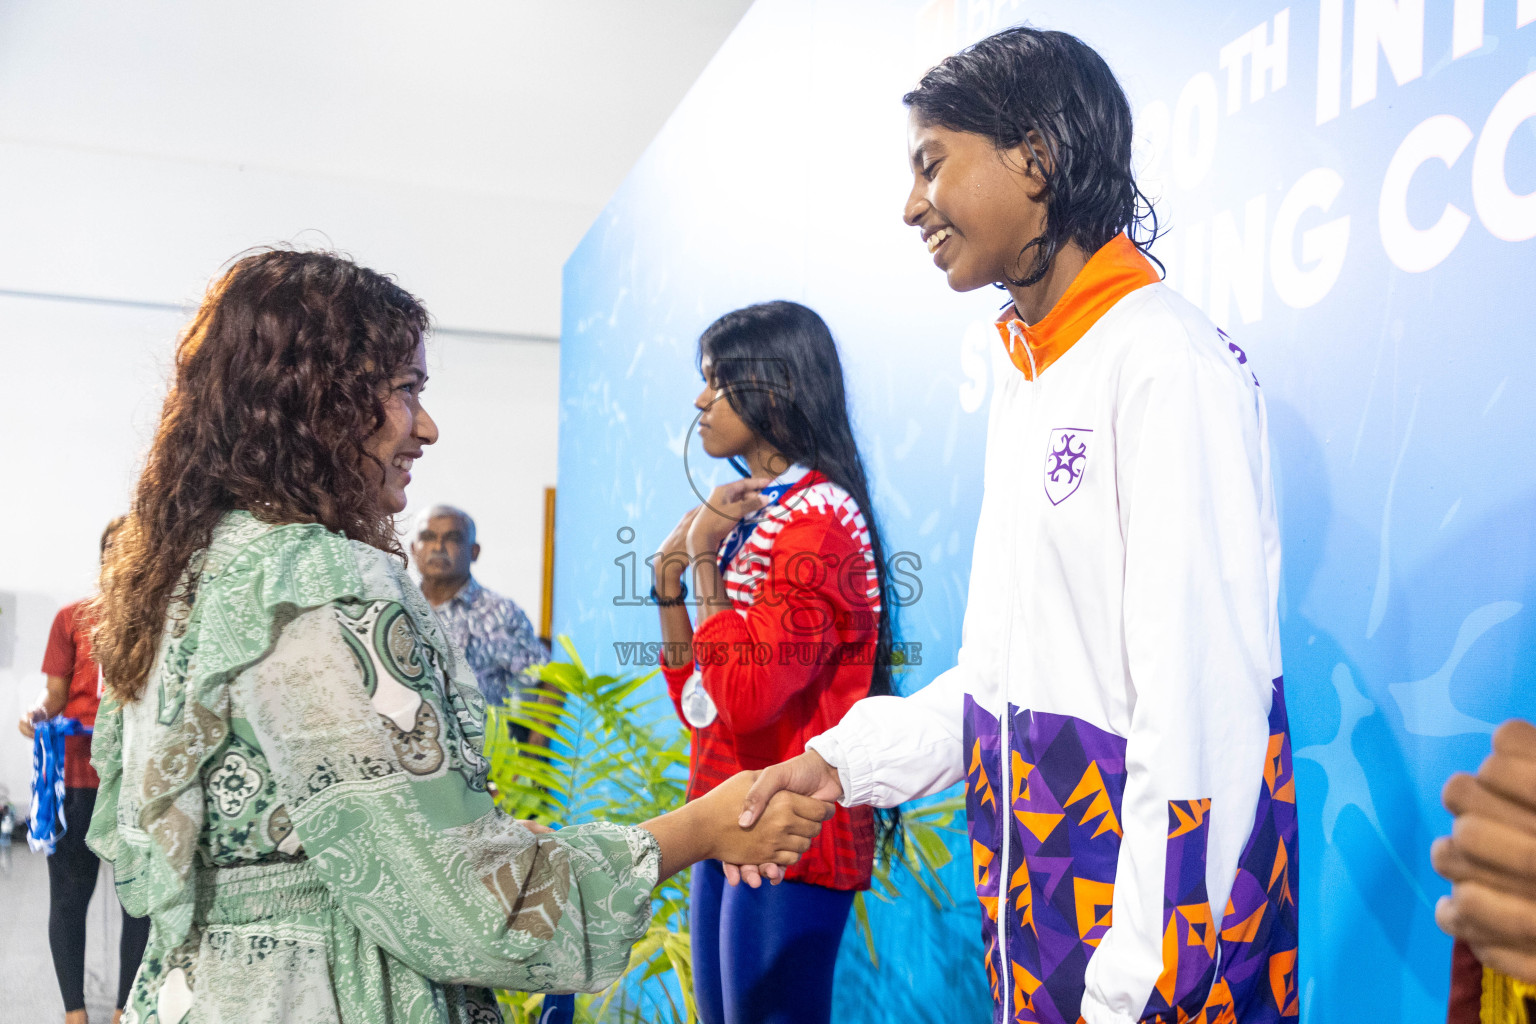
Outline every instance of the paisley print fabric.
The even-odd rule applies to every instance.
[[[262,752],[248,738],[248,730],[231,731],[224,753],[212,761],[203,773],[203,789],[206,794],[205,812],[208,826],[202,854],[213,865],[232,866],[289,859],[301,853],[286,810],[277,792],[276,782]]]
[[[246,513],[230,513],[189,575],[190,600],[171,609],[155,673],[143,698],[123,707],[103,706],[93,753],[102,786],[88,842],[115,865],[120,899],[131,912],[153,916],[151,938],[124,1017],[131,1024],[283,1021],[487,1024],[501,1019],[488,987],[541,991],[597,990],[618,975],[648,924],[660,849],[646,831],[598,823],[537,837],[495,809],[484,788],[483,704],[472,676],[413,583],[386,554],[310,526],[269,527]]]

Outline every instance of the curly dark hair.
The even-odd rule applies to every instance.
[[[385,423],[388,382],[412,358],[430,323],[423,305],[388,277],[328,252],[268,250],[241,257],[213,285],[177,345],[173,380],[128,516],[114,538],[102,571],[93,649],[111,696],[122,701],[138,699],[150,677],[171,600],[191,598],[187,569],[226,512],[242,508],[270,524],[316,523],[403,558],[391,516],[380,508],[377,479],[367,462],[384,471],[366,443]]]
[[[1045,181],[1046,223],[1041,235],[1022,246],[1020,261],[1034,248],[1034,256],[1022,278],[1008,283],[1024,288],[1043,279],[1061,246],[1071,241],[1091,255],[1124,230],[1145,254],[1159,233],[1156,211],[1135,180],[1132,168],[1132,119],[1128,100],[1110,68],[1096,51],[1071,34],[1019,26],[1000,31],[947,58],[930,70],[902,100],[925,124],[987,137],[1000,151],[1024,146],[1040,169]]]

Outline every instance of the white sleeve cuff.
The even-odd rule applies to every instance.
[[[807,740],[806,749],[813,750],[837,771],[843,795],[837,802],[842,806],[849,807],[859,805],[868,801],[856,798],[853,780],[855,774],[850,768],[850,757],[834,729]],[[862,774],[865,779],[869,776],[867,762]]]

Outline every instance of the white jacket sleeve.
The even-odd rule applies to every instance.
[[[891,807],[908,800],[941,791],[965,777],[962,757],[964,700],[969,688],[963,648],[960,662],[910,697],[876,696],[857,701],[838,725],[806,743],[838,771],[844,794],[839,802],[846,806],[864,805]]]
[[[983,697],[998,692],[998,665],[987,667],[969,641],[997,631],[996,595],[984,569],[988,553],[980,538],[998,533],[1003,512],[984,498],[979,518],[957,663],[910,697],[872,696],[856,703],[838,725],[805,744],[839,771],[845,806],[868,805],[887,807],[942,791],[965,778],[964,745],[964,717],[966,696]],[[988,466],[994,441],[1001,433],[998,427],[1002,406],[995,391],[988,413]],[[993,380],[1001,373],[1015,374],[1002,347],[993,346]]]
[[[1182,340],[1166,346],[1150,339],[1123,364],[1116,418],[1116,467],[1125,553],[1123,623],[1132,699],[1122,811],[1123,841],[1119,852],[1110,926],[1087,966],[1082,1015],[1089,1024],[1128,1024],[1172,1003],[1199,1008],[1212,981],[1199,956],[1213,952],[1244,842],[1252,829],[1266,758],[1273,677],[1279,674],[1274,615],[1278,552],[1262,398],[1237,356]],[[1180,912],[1189,920],[1211,913],[1200,929],[1205,950],[1164,941],[1171,923]]]

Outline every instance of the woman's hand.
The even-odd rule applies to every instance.
[[[748,827],[756,821],[774,796],[784,790],[807,795],[822,801],[836,801],[844,795],[837,771],[814,750],[808,750],[800,755],[755,773],[756,777],[744,798],[740,822]],[[745,881],[749,887],[758,888],[765,879],[776,885],[782,879],[783,873],[779,866],[771,863],[727,863],[723,864],[724,874],[732,886]]]
[[[689,555],[695,558],[702,554],[714,555],[725,538],[741,520],[765,507],[768,502],[761,491],[772,483],[770,478],[755,477],[736,481],[715,488],[706,503],[695,510],[697,514],[687,534],[687,550]]]
[[[750,829],[740,825],[742,805],[755,773],[741,772],[707,794],[640,826],[654,834],[661,850],[660,881],[699,861],[714,858],[724,862],[783,866],[796,862],[835,810],[832,804],[789,792],[778,793]]]
[[[710,837],[710,857],[731,864],[773,865],[786,866],[797,861],[822,829],[822,823],[833,816],[835,805],[795,793],[781,791],[773,796],[751,826],[743,827],[741,823],[743,802],[757,774],[752,772],[740,772],[697,801]]]
[[[688,539],[690,529],[703,506],[696,506],[685,513],[657,550],[653,563],[656,591],[659,596],[665,599],[675,598],[680,592],[680,584],[690,562]]]

